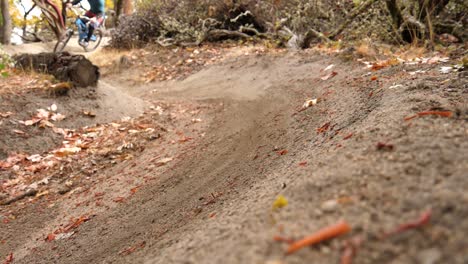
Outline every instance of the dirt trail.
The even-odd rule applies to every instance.
[[[0,250],[0,255],[15,252],[15,263],[302,263],[337,263],[340,257],[342,242],[336,239],[321,246],[304,249],[290,256],[284,256],[284,245],[273,241],[274,234],[299,238],[340,219],[346,219],[353,227],[353,235],[360,235],[367,241],[360,250],[355,263],[464,263],[468,262],[466,232],[454,232],[468,229],[468,209],[463,204],[468,202],[466,177],[468,145],[466,77],[453,73],[445,75],[438,74],[438,66],[402,66],[380,70],[377,81],[371,79],[361,65],[344,63],[337,59],[308,54],[262,55],[240,57],[203,70],[182,81],[174,81],[126,89],[130,94],[144,99],[150,105],[165,101],[170,106],[173,125],[164,141],[149,144],[143,152],[132,160],[100,172],[96,177],[109,180],[96,181],[89,191],[71,193],[52,207],[39,203],[27,210],[0,233],[8,241],[7,248]],[[112,193],[114,198],[122,196],[130,178],[137,180],[145,177],[151,179],[123,203],[108,203],[103,207],[95,206],[93,202],[85,207],[74,206],[77,201],[92,201],[98,192]],[[431,225],[387,240],[378,239],[379,234],[415,217],[428,208],[432,209]],[[71,238],[44,243],[44,237],[71,216],[90,212],[92,218],[80,226]],[[451,118],[426,116],[409,121],[403,119],[418,112],[432,109],[451,110],[455,115]],[[270,207],[278,194],[284,194],[289,200],[289,206],[273,213]],[[167,167],[154,167],[155,156],[175,158]],[[320,79],[328,73],[321,71],[330,64],[335,64],[336,77],[327,80]],[[299,111],[305,99],[320,98],[320,103],[303,111]],[[189,114],[201,119],[201,123],[184,121],[178,115]],[[424,67],[427,73],[412,77],[406,72]],[[193,139],[183,144],[174,144],[181,136]],[[109,78],[106,82],[112,86],[119,81]],[[377,149],[378,142],[387,144],[383,149]],[[323,206],[326,201],[337,201],[331,206]]]
[[[12,55],[20,53],[33,53],[31,54],[46,52],[53,52],[56,42],[54,41],[52,42],[47,42],[29,43],[18,45],[13,45],[3,46],[3,50],[9,54]],[[85,52],[83,48],[78,44],[78,36],[73,36],[68,43],[64,50],[75,54],[79,54],[88,55],[93,53],[97,51],[108,43],[109,39],[108,37],[103,38],[99,48],[92,52]]]

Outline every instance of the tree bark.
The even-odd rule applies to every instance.
[[[0,5],[2,18],[1,33],[1,43],[7,45],[11,43],[11,38],[12,24],[10,15],[9,10],[9,4],[8,0],[0,0]]]
[[[64,82],[71,82],[76,87],[81,87],[96,86],[99,78],[100,77],[99,68],[91,63],[88,59],[81,55],[72,55],[66,51],[61,53],[51,53],[29,54],[23,54],[12,57],[16,62],[16,67],[25,70],[32,70],[53,75],[57,79]]]
[[[123,5],[123,0],[115,0],[115,25],[113,26],[117,26],[118,22],[119,22],[119,18],[122,13]]]
[[[133,4],[132,0],[122,0],[123,2],[123,14],[126,15],[131,15],[133,12]]]

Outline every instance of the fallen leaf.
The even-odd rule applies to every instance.
[[[450,73],[453,69],[453,67],[449,66],[443,66],[445,67],[441,67],[440,70],[441,73],[446,74]]]
[[[17,134],[22,135],[26,134],[26,133],[20,130],[18,130],[14,129],[13,132]]]
[[[60,121],[66,118],[66,116],[59,113],[55,113],[57,114],[52,115],[50,119],[54,121]]]
[[[349,134],[342,139],[345,140],[350,139],[353,135],[353,133],[351,133]]]
[[[6,258],[4,264],[9,264],[13,262],[14,258],[13,253],[10,253]]]
[[[119,252],[119,254],[125,256],[130,254],[134,252],[138,249],[144,248],[146,244],[146,242],[144,241],[134,246],[128,248]]]
[[[294,242],[288,248],[286,254],[291,254],[305,247],[311,246],[317,244],[335,237],[343,235],[351,231],[351,228],[347,222],[342,220],[337,223],[333,225],[323,228],[312,234]]]
[[[125,201],[125,197],[117,197],[113,199],[114,202],[119,203],[123,203]]]
[[[337,75],[338,73],[334,71],[331,72],[331,73],[321,78],[321,79],[325,81],[326,80],[330,79]]]
[[[376,148],[377,146],[377,150],[381,150],[392,151],[394,149],[394,145],[393,144],[389,144],[381,142],[378,142]]]
[[[306,162],[308,161],[303,161],[299,163],[299,166],[305,167],[308,163]]]
[[[55,240],[56,236],[55,234],[51,233],[49,234],[48,234],[45,240],[46,242],[50,242],[54,240]]]
[[[283,195],[279,195],[274,202],[272,206],[272,210],[276,210],[280,208],[282,208],[288,205],[288,201]]]
[[[400,84],[395,85],[391,86],[387,89],[389,89],[404,88],[404,86]]]
[[[317,133],[320,134],[318,133],[323,133],[327,131],[330,127],[331,123],[329,122],[326,123],[319,128],[317,128]]]
[[[318,103],[319,99],[309,99],[311,100],[307,100],[303,105],[302,108],[305,109],[315,105]]]
[[[26,158],[28,160],[34,163],[40,162],[43,159],[41,155],[37,154],[33,155],[32,155]]]
[[[94,112],[88,111],[83,111],[83,113],[82,111],[83,115],[91,117],[96,117],[96,114]]]
[[[379,78],[376,76],[372,76],[371,79],[371,81],[375,81]]]
[[[70,155],[75,154],[81,151],[81,148],[79,147],[71,147],[67,148],[63,148],[59,149],[54,152],[55,155],[61,157],[65,157]]]
[[[167,164],[169,162],[173,160],[173,158],[169,157],[171,158],[165,158],[161,159],[156,162],[156,166],[163,166]]]
[[[450,111],[423,111],[425,112],[420,112],[412,116],[408,117],[405,118],[405,121],[408,121],[417,117],[429,115],[435,115],[443,117],[450,117],[454,114]]]
[[[191,137],[184,137],[178,141],[181,143],[184,143],[189,141],[194,139]]]
[[[77,228],[78,227],[83,223],[89,221],[91,219],[90,217],[86,215],[83,215],[79,217],[80,218],[73,220],[72,218],[72,223],[68,224],[65,228],[62,229],[63,233],[67,233],[73,229]]]
[[[133,195],[137,192],[140,187],[141,189],[141,186],[136,186],[138,187],[135,187],[131,189],[130,190],[131,194]]]
[[[278,151],[276,152],[280,155],[286,155],[288,152],[288,150],[284,149],[284,150]]]
[[[332,64],[328,66],[324,69],[321,71],[327,71],[332,69],[332,68],[336,65]]]
[[[36,124],[40,122],[43,119],[31,119],[33,120],[20,121],[20,123],[22,123],[27,126],[31,126]]]
[[[40,123],[39,127],[41,128],[50,127],[50,128],[56,126],[50,122],[46,120],[41,120]]]
[[[44,109],[37,109],[37,112],[36,117],[40,119],[47,119],[45,120],[49,119],[50,113],[50,112]]]
[[[432,214],[432,210],[430,209],[421,214],[419,218],[413,221],[408,222],[400,225],[398,227],[391,231],[387,232],[384,233],[383,238],[386,238],[393,235],[401,233],[407,230],[417,228],[425,225],[429,223]]]
[[[0,112],[0,117],[4,118],[8,118],[10,116],[14,114],[12,112],[8,112],[4,113]]]

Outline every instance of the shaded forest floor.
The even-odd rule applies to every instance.
[[[100,65],[103,78],[97,88],[75,88],[65,97],[49,94],[50,81],[43,75],[13,73],[0,81],[0,257],[14,263],[221,263],[338,263],[346,250],[352,253],[355,263],[466,263],[468,216],[467,202],[468,138],[467,72],[457,68],[460,57],[440,52],[428,53],[418,50],[377,52],[361,46],[354,54],[321,47],[298,53],[267,49],[257,46],[208,45],[197,49],[146,49],[127,52],[107,51],[90,55],[91,60]],[[343,219],[352,227],[351,233],[286,256],[287,243],[275,240],[296,240]],[[280,194],[288,200],[286,207],[272,206]],[[404,227],[400,224],[417,221]]]

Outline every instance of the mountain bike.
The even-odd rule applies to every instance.
[[[66,46],[75,32],[73,28],[76,27],[79,34],[83,34],[88,35],[89,23],[91,23],[89,18],[83,15],[81,15],[79,10],[87,11],[80,3],[78,11],[76,7],[70,8],[75,15],[75,19],[72,24],[73,26],[67,28],[63,35],[56,44],[54,48],[55,53],[61,52]],[[94,31],[93,34],[89,40],[87,46],[82,46],[85,51],[89,52],[95,50],[100,44],[102,40],[103,36],[104,27],[105,21],[105,16],[103,20],[99,25]],[[85,30],[80,32],[81,29],[76,24],[79,18],[83,22],[85,26],[83,27]],[[65,16],[66,12],[66,6],[67,5],[63,4],[63,8],[62,15]]]

